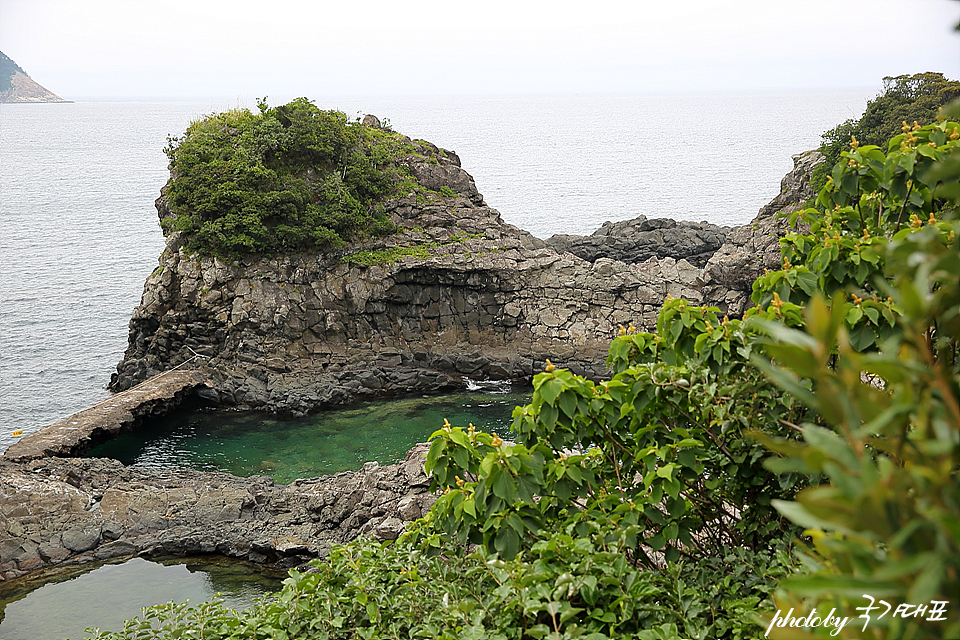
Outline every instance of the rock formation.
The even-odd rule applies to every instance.
[[[182,470],[165,472],[130,470],[117,461],[101,459],[45,458],[22,464],[0,463],[0,580],[16,578],[28,571],[65,563],[82,563],[131,556],[179,556],[215,554],[286,568],[300,565],[312,558],[325,556],[332,543],[347,541],[363,533],[383,540],[396,538],[407,523],[420,517],[435,500],[421,462],[427,447],[421,445],[411,450],[403,463],[382,467],[371,461],[360,470],[278,485],[266,477],[237,478],[228,474]]]
[[[660,306],[668,293],[739,316],[748,305],[752,281],[765,270],[781,266],[777,241],[787,225],[782,217],[813,196],[809,189],[810,171],[823,157],[813,151],[794,157],[795,169],[783,179],[781,192],[748,226],[732,229],[639,218],[605,226],[592,236],[552,238],[546,243],[506,223],[486,205],[454,153],[447,153],[442,163],[411,164],[411,172],[431,191],[448,193],[425,200],[415,194],[393,201],[390,211],[400,233],[343,251],[246,260],[233,263],[186,254],[179,235],[172,234],[130,323],[129,346],[111,387],[124,390],[159,372],[202,356],[205,364],[182,382],[209,402],[300,413],[367,395],[438,389],[463,384],[463,377],[527,378],[547,359],[591,375],[602,376],[607,347],[619,323],[652,329]],[[276,486],[270,479],[188,471],[154,472],[129,469],[115,461],[42,456],[64,455],[57,439],[38,439],[35,449],[0,460],[0,579],[10,579],[40,567],[136,555],[178,555],[213,553],[287,567],[324,554],[329,545],[365,533],[390,540],[434,502],[422,465],[423,445],[412,450],[402,464],[384,467],[369,462],[362,470]],[[144,406],[110,408],[120,425],[179,396],[159,390],[147,393]],[[156,202],[161,218],[171,215],[164,195]]]
[[[719,227],[706,222],[695,223],[665,219],[648,220],[644,215],[630,220],[614,223],[606,222],[590,236],[554,235],[546,241],[547,246],[559,252],[569,252],[593,263],[600,258],[607,258],[627,263],[643,262],[651,258],[666,258],[683,259],[701,269],[710,257],[721,247],[731,229],[727,227]]]
[[[817,195],[809,188],[813,168],[824,161],[824,156],[817,151],[809,151],[793,156],[794,169],[781,180],[781,193],[762,208],[751,223],[732,230],[727,236],[726,241],[706,263],[698,279],[698,287],[705,302],[716,306],[732,317],[739,317],[751,304],[750,295],[754,280],[767,270],[774,271],[782,267],[779,239],[788,229],[789,215],[803,208],[808,201]]]
[[[145,420],[168,413],[187,404],[191,405],[204,396],[207,388],[204,374],[200,370],[183,368],[164,372],[121,393],[115,394],[95,405],[20,438],[3,453],[3,460],[21,462],[46,457],[64,457],[81,456],[99,444],[115,438],[122,433],[136,430]]]
[[[464,385],[463,378],[528,379],[547,359],[593,378],[604,375],[607,345],[621,324],[653,329],[660,305],[667,295],[718,306],[731,315],[741,314],[749,299],[750,285],[769,260],[781,226],[769,204],[753,224],[739,229],[643,218],[604,226],[590,237],[556,236],[545,242],[503,221],[498,212],[488,207],[454,152],[446,152],[439,164],[411,159],[408,166],[421,185],[438,195],[412,194],[389,203],[389,213],[401,231],[386,238],[343,250],[227,262],[188,254],[176,232],[169,236],[157,270],[147,279],[141,304],[132,315],[128,348],[109,386],[119,391],[201,354],[213,388],[206,391],[212,402],[297,415],[364,396],[439,390]],[[807,199],[804,177],[814,156],[805,154],[785,181],[779,201],[794,203]],[[172,215],[164,194],[156,202],[161,219]]]

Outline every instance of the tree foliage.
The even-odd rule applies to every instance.
[[[385,235],[395,230],[383,207],[384,200],[407,192],[417,185],[400,160],[405,157],[432,153],[394,132],[350,121],[343,112],[321,110],[302,97],[287,104],[271,108],[261,101],[257,115],[244,108],[208,116],[191,123],[183,137],[171,139],[167,151],[172,172],[167,194],[174,218],[164,222],[167,229],[183,232],[187,249],[230,259],[243,254],[296,252],[339,246],[358,239]]]
[[[935,122],[941,108],[960,97],[960,82],[945,78],[942,73],[926,72],[915,74],[883,78],[883,91],[867,104],[864,114],[858,120],[850,119],[823,133],[820,150],[826,157],[826,162],[815,170],[812,182],[813,189],[819,190],[824,184],[829,170],[839,161],[842,152],[847,150],[851,139],[855,139],[862,145],[884,146],[886,142],[899,133],[904,123],[924,125]]]
[[[156,608],[104,639],[152,637],[255,638],[628,638],[668,640],[759,637],[775,609],[825,613],[833,607],[854,618],[864,593],[895,605],[955,599],[960,589],[960,252],[957,185],[960,180],[960,123],[946,121],[901,132],[882,149],[857,143],[842,153],[814,208],[797,215],[798,230],[783,240],[784,268],[756,281],[753,307],[741,321],[718,317],[716,310],[669,299],[662,308],[655,335],[625,327],[610,345],[610,379],[597,383],[551,365],[535,376],[531,404],[515,409],[511,439],[447,423],[434,434],[426,464],[440,495],[433,509],[395,542],[381,544],[362,539],[338,547],[309,573],[293,573],[277,597],[238,615],[207,604],[202,617],[189,608]],[[859,624],[846,627],[841,637],[898,638],[956,637],[960,630],[954,612],[946,622],[890,616],[862,632]],[[797,629],[774,628],[771,637],[807,637]]]

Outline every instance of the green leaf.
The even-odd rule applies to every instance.
[[[860,466],[860,461],[845,439],[840,437],[837,433],[825,428],[809,424],[802,429],[804,439],[813,447],[817,448],[832,459],[836,460],[842,464],[849,470],[858,470]]]
[[[515,558],[520,549],[520,539],[518,534],[514,529],[507,527],[499,529],[495,537],[494,546],[503,558],[509,560]]]
[[[560,401],[560,408],[563,413],[570,418],[574,418],[577,414],[578,399],[575,393],[571,390],[564,390],[559,397]]]
[[[552,406],[555,402],[557,398],[563,390],[563,385],[562,381],[556,378],[548,378],[540,386],[538,391],[545,402]]]
[[[873,345],[876,340],[876,331],[874,327],[867,324],[863,324],[853,329],[849,334],[850,344],[856,351],[863,351]]]
[[[663,532],[664,537],[668,540],[673,540],[677,539],[678,535],[679,529],[678,523],[672,522],[664,527]]]
[[[856,306],[851,306],[847,313],[846,318],[846,322],[850,327],[854,327],[857,323],[863,316],[863,312],[862,309]]]
[[[791,502],[780,500],[771,500],[771,505],[778,511],[794,523],[802,527],[827,531],[835,531],[846,534],[855,535],[855,533],[846,527],[834,522],[828,521],[815,516],[806,509],[803,505],[798,502]]]
[[[492,483],[492,492],[497,496],[501,498],[505,503],[510,504],[515,500],[516,496],[512,476],[501,468],[497,468],[490,476]]]
[[[805,293],[809,296],[812,296],[819,291],[819,283],[816,275],[807,270],[797,271],[797,286]]]
[[[655,551],[659,551],[665,546],[666,542],[663,533],[659,533],[647,539],[646,538],[646,543]]]

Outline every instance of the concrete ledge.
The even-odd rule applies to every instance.
[[[68,457],[79,456],[95,446],[133,428],[142,418],[162,415],[177,407],[199,387],[205,386],[207,375],[198,369],[189,369],[168,371],[153,377],[136,386],[115,395],[93,406],[26,436],[8,448],[2,457],[5,461],[20,462],[49,457]]]

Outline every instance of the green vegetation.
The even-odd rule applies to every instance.
[[[535,378],[531,404],[514,410],[513,443],[475,429],[445,424],[433,437],[426,464],[441,495],[429,513],[395,542],[380,544],[362,538],[338,547],[310,573],[293,572],[276,598],[239,614],[212,603],[195,608],[170,605],[147,610],[121,633],[98,635],[103,640],[126,638],[551,638],[670,640],[761,637],[775,613],[837,612],[852,619],[842,631],[772,627],[769,637],[919,638],[960,636],[955,610],[960,584],[960,131],[960,123],[947,121],[903,131],[882,148],[853,143],[833,169],[815,208],[795,215],[810,227],[783,240],[784,268],[755,282],[752,308],[741,321],[718,317],[717,310],[670,299],[662,306],[655,335],[623,327],[608,352],[611,378],[598,384],[549,363]],[[875,613],[864,632],[858,609],[866,604],[864,593],[893,605],[951,601],[947,621]]]
[[[175,217],[164,222],[167,229],[184,232],[186,249],[202,254],[231,258],[250,253],[274,254],[337,247],[365,238],[385,236],[395,230],[384,210],[383,201],[420,188],[401,162],[404,157],[434,155],[432,150],[415,144],[400,134],[350,121],[342,112],[321,110],[304,98],[273,108],[260,101],[257,115],[243,109],[207,116],[191,124],[182,138],[171,138],[166,151],[170,159],[172,176],[167,195]]]
[[[813,187],[817,192],[824,186],[829,168],[835,166],[853,138],[862,145],[882,146],[890,139],[899,133],[904,125],[924,125],[934,122],[941,107],[960,97],[960,82],[946,79],[942,73],[926,72],[917,74],[883,78],[883,92],[868,103],[865,111],[859,120],[849,119],[823,134],[820,150],[826,157],[826,162],[815,170],[812,182]]]
[[[469,239],[483,238],[483,233],[470,234],[466,233],[451,234],[449,242],[426,242],[411,246],[401,246],[380,250],[365,250],[352,253],[341,259],[341,263],[351,263],[369,266],[391,264],[403,257],[414,257],[418,259],[427,259],[432,255],[430,250],[462,243]]]
[[[413,246],[402,246],[381,250],[366,250],[353,253],[346,256],[340,261],[344,263],[351,263],[368,266],[391,264],[403,257],[414,257],[420,259],[428,259],[431,255],[429,250],[445,246],[440,242],[429,242]]]
[[[14,61],[2,52],[0,52],[0,92],[7,91],[13,88],[12,81],[13,75],[17,72],[27,74]]]

